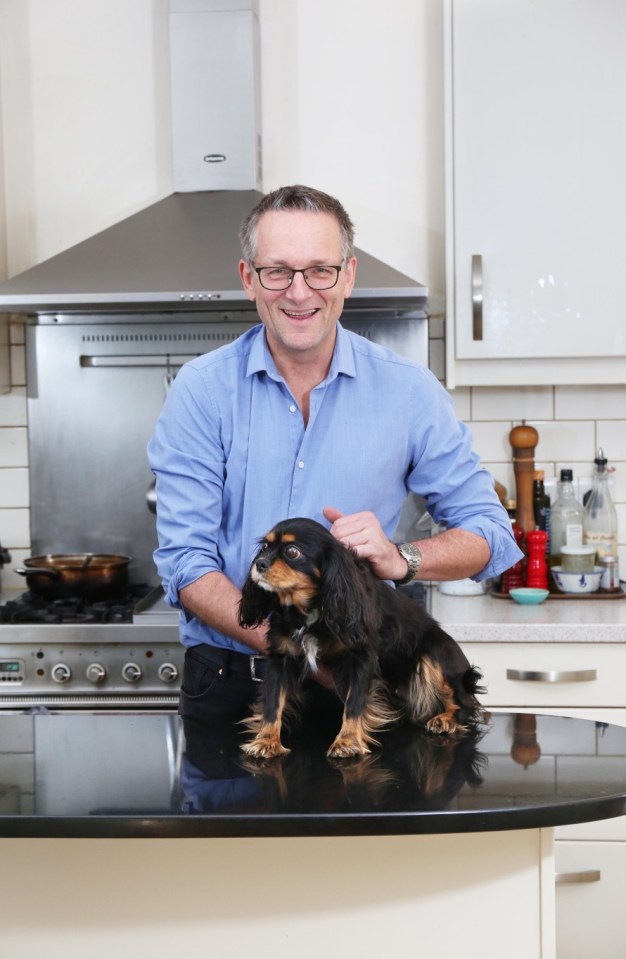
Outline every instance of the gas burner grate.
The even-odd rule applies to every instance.
[[[131,589],[126,595],[98,601],[89,601],[79,596],[52,600],[46,600],[27,591],[15,600],[10,600],[0,607],[0,624],[81,624],[132,623],[134,607],[140,598],[150,591],[151,587],[140,585]]]

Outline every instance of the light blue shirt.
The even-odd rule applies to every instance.
[[[510,520],[495,494],[492,476],[479,466],[468,428],[457,420],[450,397],[429,370],[338,326],[335,351],[327,377],[311,393],[308,425],[273,361],[262,325],[258,325],[230,344],[186,363],[174,381],[147,450],[157,481],[157,526],[160,545],[154,554],[168,603],[180,607],[179,591],[208,572],[220,571],[241,588],[261,537],[279,520],[304,515],[329,526],[321,511],[331,505],[346,514],[371,509],[391,539],[409,490],[424,498],[433,520],[450,528],[460,527],[483,536],[491,549],[491,560],[475,578],[480,580],[500,574],[522,556],[512,536]],[[181,611],[181,640],[186,647],[203,642],[247,652],[251,650]]]

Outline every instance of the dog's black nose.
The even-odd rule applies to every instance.
[[[256,559],[255,564],[255,569],[260,573],[264,573],[269,569],[271,565],[271,561],[269,557],[265,556],[261,556]]]

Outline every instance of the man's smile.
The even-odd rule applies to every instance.
[[[314,315],[319,312],[319,308],[313,308],[305,311],[301,311],[289,310],[285,308],[281,308],[282,312],[287,316],[294,319],[305,319],[310,317]]]

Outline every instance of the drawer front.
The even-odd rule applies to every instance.
[[[626,954],[626,923],[623,905],[623,878],[626,873],[626,843],[559,842],[555,852],[557,878],[556,899],[556,924],[557,954],[560,959],[622,959]]]
[[[626,706],[626,685],[623,679],[626,662],[626,644],[575,644],[461,643],[469,660],[483,672],[488,693],[480,698],[484,706],[501,707],[593,707],[597,706],[618,708]]]

